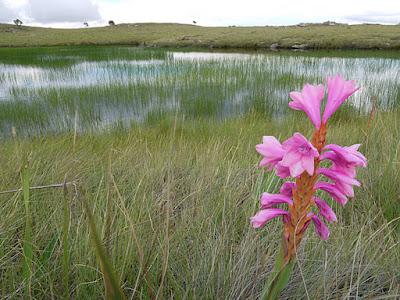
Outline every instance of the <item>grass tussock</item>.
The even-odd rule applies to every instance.
[[[166,117],[155,124],[135,126],[128,130],[117,129],[99,134],[68,134],[44,138],[3,140],[0,155],[0,186],[5,190],[21,187],[19,168],[24,165],[23,156],[30,154],[29,181],[30,187],[52,183],[75,182],[79,189],[79,197],[65,197],[61,188],[31,190],[29,197],[31,224],[32,258],[30,276],[30,293],[34,299],[53,298],[98,299],[105,296],[103,279],[104,267],[100,268],[90,234],[97,233],[102,255],[115,272],[115,282],[119,282],[127,298],[224,299],[254,299],[258,297],[272,268],[280,240],[281,224],[274,221],[258,232],[249,226],[249,217],[257,210],[259,194],[264,191],[275,192],[280,185],[276,177],[257,168],[259,159],[254,148],[263,135],[274,135],[284,139],[293,131],[312,132],[303,118],[291,117],[272,122],[254,114],[222,122],[178,119]],[[399,209],[400,181],[399,163],[400,137],[399,112],[377,112],[371,123],[365,118],[336,118],[329,127],[328,141],[346,145],[362,142],[361,150],[369,160],[368,168],[360,171],[361,188],[357,189],[355,199],[343,207],[333,204],[339,221],[331,227],[331,237],[324,243],[310,229],[298,254],[299,259],[289,284],[282,297],[288,299],[323,299],[400,297]],[[23,250],[26,215],[22,192],[0,194],[0,208],[3,213],[0,222],[0,299],[22,298],[27,286]],[[64,251],[65,244],[68,248],[68,258]]]

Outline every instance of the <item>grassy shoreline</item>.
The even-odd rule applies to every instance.
[[[103,27],[74,29],[58,29],[0,24],[0,47],[24,47],[47,46],[76,45],[129,45],[151,47],[186,47],[209,48],[242,49],[270,49],[272,44],[276,49],[293,49],[297,48],[316,49],[400,49],[400,25],[336,25],[332,26],[324,25],[308,25],[304,27],[294,26],[236,27],[204,27],[191,25],[162,23],[137,23]]]

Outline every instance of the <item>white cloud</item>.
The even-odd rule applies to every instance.
[[[28,5],[29,5],[28,13],[30,18],[37,22],[44,23],[73,22],[80,22],[96,20],[100,19],[101,17],[98,10],[98,7],[89,0],[67,0],[69,1],[61,0],[30,0]]]
[[[0,22],[8,22],[12,21],[12,19],[16,17],[16,14],[4,1],[0,0]]]
[[[398,23],[394,17],[389,18],[384,15],[399,9],[398,0],[350,0],[335,0],[334,5],[330,5],[328,1],[314,0],[245,0],[195,0],[149,0],[143,1],[121,0],[95,0],[98,5],[103,19],[112,19],[118,22],[169,22],[190,23],[195,20],[201,25],[221,26],[234,25],[288,25],[303,22],[321,22],[329,20],[340,22],[363,23],[358,18],[350,19],[346,16],[362,15],[369,11],[381,11],[376,18],[377,22]]]
[[[391,24],[400,24],[400,11],[392,13],[372,12],[347,16],[346,19],[347,19],[351,22],[374,23]]]

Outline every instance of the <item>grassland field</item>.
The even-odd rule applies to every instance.
[[[0,24],[0,47],[23,47],[73,45],[127,45],[169,47],[245,48],[250,49],[269,49],[274,43],[277,48],[290,49],[295,45],[310,49],[400,49],[400,25],[374,25],[370,24],[356,25],[337,25],[331,26],[318,24],[308,25],[304,27],[294,26],[237,27],[207,27],[191,25],[164,23],[139,23],[135,24],[121,24],[114,26],[74,29],[57,29]]]
[[[52,188],[31,191],[29,212],[24,205],[21,192],[0,194],[1,219],[0,266],[0,298],[13,299],[24,297],[27,285],[32,299],[56,299],[66,297],[77,299],[99,299],[105,296],[102,277],[90,239],[90,232],[83,204],[86,200],[94,217],[97,229],[125,293],[129,298],[220,299],[257,299],[272,267],[281,237],[281,224],[277,219],[259,232],[250,227],[249,218],[258,208],[258,196],[264,191],[276,192],[279,188],[279,181],[273,174],[264,172],[257,167],[259,158],[254,149],[263,135],[276,135],[282,140],[297,131],[310,135],[312,131],[304,117],[294,113],[280,122],[272,122],[256,114],[220,122],[207,120],[183,120],[176,116],[167,117],[154,123],[123,130],[116,129],[108,132],[78,135],[64,134],[39,138],[15,138],[1,141],[0,158],[0,185],[5,191],[21,186],[20,169],[28,165],[31,186],[68,182],[76,182],[80,196],[74,196],[71,186],[65,196],[62,189]],[[369,158],[369,167],[358,174],[363,186],[357,189],[355,198],[344,207],[333,204],[339,222],[330,226],[331,235],[328,241],[321,241],[310,229],[299,252],[294,274],[281,299],[334,299],[397,299],[400,294],[399,199],[400,191],[399,152],[400,112],[376,112],[375,117],[354,117],[339,113],[329,127],[328,141],[348,145],[358,142],[363,144],[361,151]],[[27,279],[23,274],[22,238],[28,213],[31,219],[32,273]]]

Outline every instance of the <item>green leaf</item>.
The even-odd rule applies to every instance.
[[[47,244],[42,254],[39,259],[40,262],[43,267],[46,267],[48,263],[54,252],[58,239],[58,234],[55,234],[52,238]]]
[[[70,299],[69,282],[70,265],[69,244],[68,242],[69,238],[70,216],[70,206],[67,187],[64,184],[63,215],[63,231],[62,235],[63,263],[62,262],[63,270],[63,282],[65,294],[63,299]]]
[[[92,241],[95,249],[96,255],[100,263],[100,268],[102,272],[105,286],[105,299],[116,299],[114,300],[126,299],[115,273],[114,269],[112,265],[107,256],[105,248],[102,244],[98,234],[93,216],[87,202],[83,199],[84,208],[87,214],[90,232],[92,237]]]
[[[32,239],[32,223],[30,207],[29,182],[29,174],[28,165],[24,163],[21,173],[22,180],[23,198],[25,209],[25,229],[23,241],[23,276],[25,284],[25,298],[31,298],[31,285],[32,263],[33,256]]]
[[[274,300],[278,299],[282,291],[286,286],[289,281],[291,275],[293,270],[294,262],[294,258],[287,263],[286,263],[284,259],[284,252],[282,246],[276,260],[274,269],[270,277],[271,278],[263,291],[261,299],[268,300]]]

